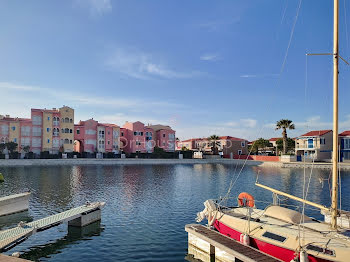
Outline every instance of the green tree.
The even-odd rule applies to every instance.
[[[6,147],[7,146],[3,143],[1,143],[0,146],[0,153],[3,153],[3,151]]]
[[[266,151],[267,147],[268,147],[272,146],[270,142],[269,141],[269,140],[262,138],[257,139],[259,140],[254,141],[252,145],[251,152],[253,152],[257,154],[259,151],[259,150],[263,152],[264,154]]]
[[[220,137],[214,134],[215,135],[210,135],[212,136],[208,137],[209,142],[210,140],[211,146],[211,147],[213,154],[218,154],[218,149]]]
[[[15,142],[11,142],[13,141],[6,143],[5,145],[7,149],[8,149],[10,153],[12,153],[17,150],[18,144]]]
[[[24,146],[23,149],[24,152],[27,153],[30,151],[30,146]]]
[[[287,138],[287,153],[294,151],[295,147],[295,141],[293,139],[289,138]],[[280,151],[284,150],[283,149],[283,139],[279,139],[276,141],[277,149]]]
[[[287,129],[288,129],[292,130],[296,128],[295,127],[293,123],[292,125],[292,120],[284,119],[280,119],[282,120],[277,121],[275,130],[283,129],[282,130],[283,148],[283,154],[286,154],[287,152]]]

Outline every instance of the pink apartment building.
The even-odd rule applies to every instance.
[[[120,147],[120,127],[114,124],[100,123],[96,120],[90,119],[85,121],[81,121],[74,126],[75,151],[80,152],[91,152],[89,153],[98,152],[105,153],[110,152],[119,153]]]
[[[174,152],[175,150],[175,131],[171,129],[171,127],[170,126],[160,125],[149,125],[148,127],[154,130],[154,131],[156,135],[154,138],[155,142],[156,142],[156,146],[161,148],[168,152]]]
[[[156,146],[164,149],[164,151],[171,152],[175,152],[175,131],[168,126],[158,125],[149,125],[145,126],[142,122],[136,121],[138,122],[126,122],[122,128],[120,129],[121,135],[120,139],[121,143],[121,149],[126,153],[151,153],[154,151],[154,147]]]
[[[66,106],[58,109],[55,108],[51,109],[31,109],[31,119],[19,118],[12,118],[8,115],[4,116],[0,116],[0,142],[5,143],[11,141],[15,142],[19,145],[18,151],[21,151],[24,147],[29,146],[31,151],[37,154],[43,151],[48,151],[51,153],[58,153],[60,149],[65,152],[73,152],[73,143],[74,139],[73,135],[74,115],[74,110]]]

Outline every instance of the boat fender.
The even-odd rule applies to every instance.
[[[204,205],[205,207],[203,211],[197,213],[197,217],[196,220],[197,222],[201,222],[205,217],[208,217],[208,220],[210,220],[209,217],[212,212],[216,210],[216,206],[213,200],[208,200],[204,202]]]
[[[2,173],[0,173],[0,182],[4,182],[4,177]]]
[[[240,236],[240,242],[245,245],[249,246],[250,244],[250,239],[249,235],[245,234],[242,233]]]
[[[309,262],[308,255],[309,254],[305,251],[303,249],[300,253],[300,260],[299,258],[300,262]]]

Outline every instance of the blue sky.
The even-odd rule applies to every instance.
[[[293,119],[297,129],[289,134],[294,137],[308,130],[332,128],[332,58],[327,56],[309,57],[307,63],[308,72],[306,81],[306,53],[332,52],[332,0],[303,0],[283,72],[281,70],[300,0],[170,1],[166,0],[146,1],[78,0],[50,1],[25,1],[13,0],[0,2],[0,90],[1,96],[0,113],[29,118],[31,107],[48,108],[68,105],[76,109],[75,121],[84,120],[92,117],[98,121],[115,123],[122,126],[126,120],[155,124],[162,123],[173,126],[179,138],[206,137],[212,134],[228,135],[250,139],[279,136],[281,131],[274,131],[274,123],[281,118]],[[348,101],[350,94],[349,68],[340,62],[340,130],[350,130],[350,107]],[[344,7],[344,0],[340,0],[340,50],[343,57],[348,59],[350,54],[348,21],[350,16],[350,4]]]

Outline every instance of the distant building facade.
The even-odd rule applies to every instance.
[[[79,123],[74,126],[75,152],[84,152],[95,153],[93,152],[105,153],[112,152],[117,154],[120,150],[120,127],[114,124],[98,123],[98,121],[91,119],[84,121],[79,121]]]
[[[155,145],[160,148],[167,152],[174,152],[175,150],[175,132],[170,126],[160,125],[148,125],[147,128],[149,128],[153,129],[155,136],[153,139],[155,141]]]
[[[67,106],[64,106],[58,109],[55,108],[51,109],[31,109],[31,119],[19,118],[12,118],[8,115],[4,116],[0,116],[0,143],[4,143],[12,141],[18,144],[18,151],[21,151],[25,147],[29,147],[29,150],[37,154],[43,151],[47,151],[51,153],[57,153],[61,150],[64,152],[72,152],[74,145],[74,136],[73,132],[74,128],[74,109]]]
[[[340,152],[340,160],[343,161],[349,162],[350,160],[350,131],[345,131],[339,134]]]
[[[304,156],[307,159],[317,161],[322,161],[327,160],[332,158],[331,154],[333,144],[332,140],[333,132],[332,130],[317,130],[315,131],[311,131],[300,136],[295,139],[295,153],[297,157],[298,161],[302,161]]]
[[[218,152],[222,152],[223,155],[231,155],[229,154],[238,155],[244,155],[248,154],[248,142],[247,140],[230,136],[222,136],[216,141]],[[195,151],[199,151],[210,154],[213,153],[213,141],[211,141],[207,138],[194,138],[177,142],[177,150],[186,149]]]

